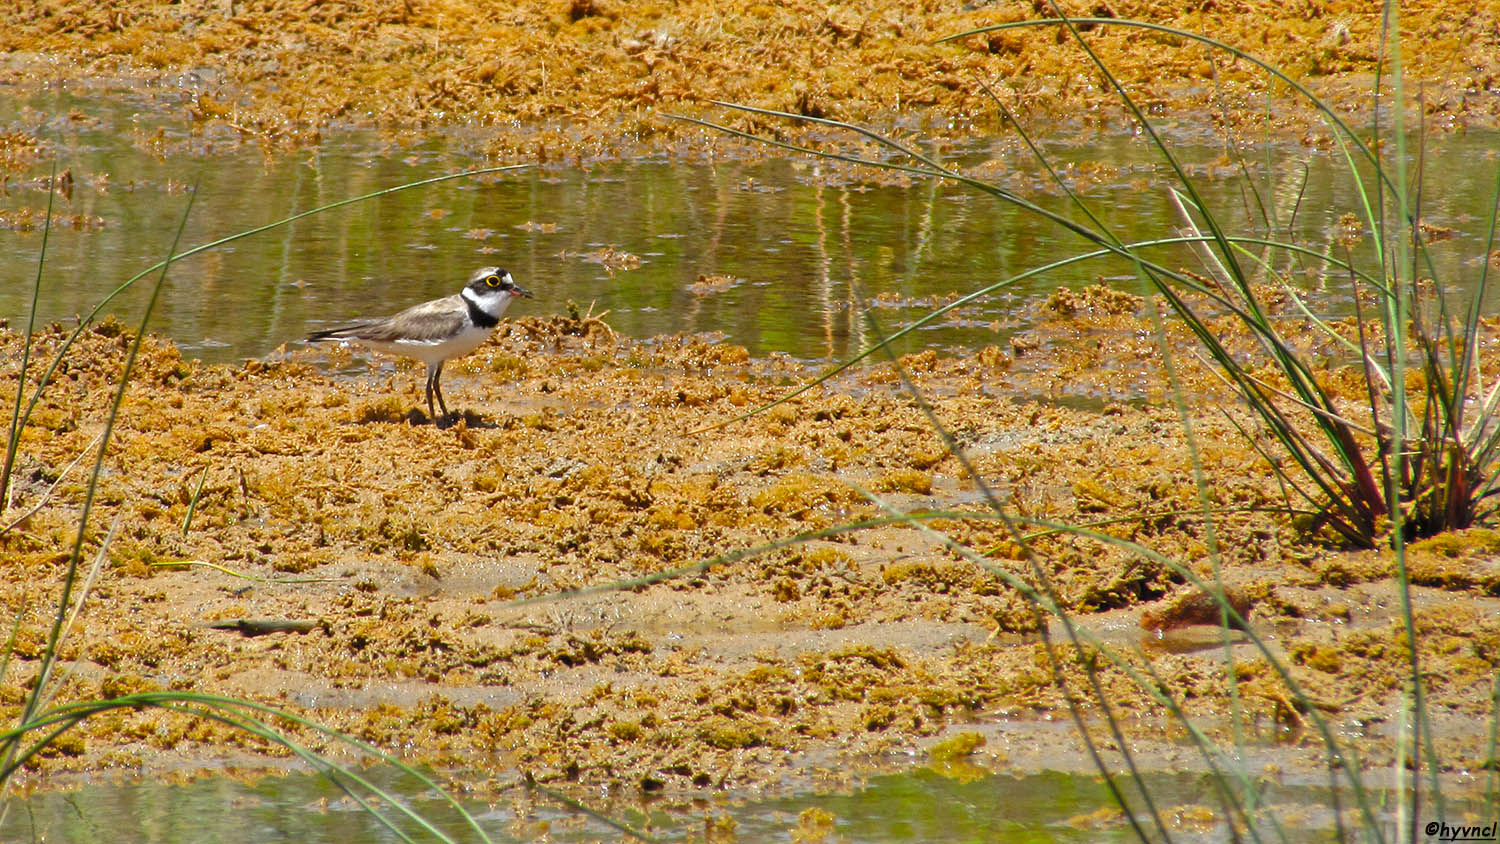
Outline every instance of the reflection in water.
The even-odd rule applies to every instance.
[[[1101,842],[1137,840],[1100,777],[1048,771],[1022,776],[992,773],[965,762],[867,778],[858,788],[822,794],[804,790],[740,803],[717,794],[670,809],[665,801],[617,800],[608,813],[666,842],[703,840],[706,820],[732,819],[733,840],[747,842],[791,840],[804,810],[815,808],[833,817],[833,830],[825,840],[885,844],[950,844],[994,841]],[[250,786],[222,776],[174,786],[155,782],[87,786],[69,793],[46,792],[11,799],[0,827],[0,840],[112,844],[125,842],[255,844],[325,844],[394,842],[402,839],[361,809],[326,778],[309,775],[270,776]],[[516,787],[494,806],[470,803],[465,806],[495,842],[587,842],[622,839],[618,832]],[[1222,841],[1230,837],[1218,787],[1208,775],[1193,773],[1147,773],[1145,783],[1176,840]],[[1273,840],[1331,840],[1335,835],[1334,799],[1327,786],[1281,785],[1260,779],[1253,822]],[[412,780],[383,768],[363,774],[403,799],[459,841],[476,838],[437,798],[420,796]],[[1446,803],[1450,818],[1483,811],[1482,801],[1452,794]],[[1371,798],[1390,809],[1379,814],[1381,823],[1395,823],[1390,796],[1377,789]],[[401,828],[419,840],[430,840],[408,823]],[[1154,827],[1142,808],[1137,817],[1147,830]],[[1132,785],[1126,799],[1139,800]]]
[[[610,311],[610,322],[626,335],[713,331],[759,355],[776,350],[811,359],[839,358],[870,340],[854,296],[879,297],[879,322],[886,331],[926,314],[924,304],[995,282],[1084,248],[1074,236],[1035,216],[953,184],[917,181],[909,185],[873,186],[849,182],[843,169],[800,159],[686,165],[650,160],[577,169],[533,169],[416,189],[315,216],[189,259],[174,270],[153,328],[178,340],[189,354],[216,361],[261,356],[315,328],[359,314],[382,313],[452,292],[475,266],[499,263],[538,294],[524,314],[560,313],[568,300]],[[72,200],[59,197],[60,213],[102,218],[100,231],[55,230],[48,251],[40,317],[51,321],[86,311],[118,283],[163,257],[192,183],[200,191],[183,243],[193,246],[312,207],[425,177],[493,164],[457,137],[404,147],[370,130],[331,136],[318,148],[270,158],[254,147],[180,132],[161,104],[80,99],[53,91],[23,103],[0,101],[0,126],[58,138],[58,164],[75,178]],[[1334,158],[1290,145],[1252,152],[1253,191],[1224,158],[1221,144],[1187,139],[1175,149],[1197,169],[1206,198],[1232,220],[1268,219],[1273,234],[1292,228],[1307,242],[1331,246],[1340,216],[1359,207],[1348,174]],[[1177,225],[1163,191],[1162,169],[1135,137],[1101,136],[1081,141],[1055,141],[1050,150],[1104,224],[1127,240],[1173,235]],[[1492,147],[1492,137],[1474,133],[1440,139],[1427,153],[1423,216],[1458,232],[1433,248],[1437,276],[1461,282],[1477,276],[1476,255],[1482,255],[1488,180],[1462,177],[1444,161],[1471,161]],[[906,347],[971,347],[1002,341],[1016,326],[1017,305],[1057,286],[1107,281],[1136,289],[1129,264],[1108,260],[1080,264],[997,293],[980,305],[930,327]],[[1064,215],[1078,213],[1026,156],[993,139],[982,139],[948,156]],[[3,229],[0,240],[9,256],[0,283],[0,319],[23,317],[40,242],[40,232]],[[45,207],[46,161],[12,178],[0,205],[5,220]],[[1317,308],[1336,313],[1350,300],[1343,281],[1310,279]],[[612,270],[588,257],[607,246],[642,258],[640,268]],[[700,275],[733,277],[738,283],[706,291],[690,289]],[[1171,265],[1199,267],[1189,252],[1153,255]],[[122,298],[119,311],[138,314],[145,289]]]

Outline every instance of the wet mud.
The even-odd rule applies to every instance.
[[[1161,377],[1157,351],[1123,346],[1145,323],[1118,295],[1096,290],[1054,295],[1027,343],[956,358],[929,352],[859,368],[754,417],[698,432],[780,397],[815,373],[792,359],[752,360],[740,347],[696,337],[621,338],[599,319],[523,318],[506,322],[478,353],[450,365],[445,393],[463,416],[448,429],[426,424],[418,366],[298,347],[238,366],[205,366],[148,337],[121,410],[86,542],[86,560],[111,535],[101,569],[64,651],[68,699],[159,689],[193,690],[269,702],[442,769],[486,772],[497,788],[517,776],[668,793],[770,784],[816,760],[920,755],[957,731],[1004,730],[973,754],[1000,769],[1083,760],[1076,737],[1051,726],[1067,712],[1043,649],[1047,628],[1074,691],[1085,690],[1087,663],[1144,751],[1171,765],[1173,722],[1122,667],[1094,662],[1014,587],[1046,581],[1082,629],[1158,676],[1209,734],[1227,741],[1231,690],[1280,772],[1316,771],[1309,705],[1342,728],[1360,724],[1362,758],[1376,766],[1395,758],[1397,737],[1381,732],[1401,693],[1404,645],[1389,554],[1345,551],[1300,532],[1283,514],[1280,488],[1215,402],[1191,401],[1191,420],[1216,517],[1209,537],[1177,411],[1136,401],[1083,410],[1002,393],[1043,395],[1053,375],[1025,375],[1020,364],[1046,347],[1059,364],[1140,386]],[[66,358],[23,435],[11,514],[36,510],[0,537],[6,561],[0,601],[23,617],[2,695],[15,712],[41,651],[92,458],[130,335],[117,321],[88,326]],[[1492,667],[1500,640],[1496,534],[1475,530],[1418,544],[1411,552],[1418,629],[1445,759],[1460,767],[1481,764]],[[43,774],[193,770],[279,755],[251,735],[162,711],[128,711],[88,721],[33,764]],[[986,489],[1015,514],[1083,526],[1142,545],[1211,580],[1215,564],[1244,623],[1229,625],[1169,565],[1119,545],[1027,527],[1034,564],[986,504]],[[779,540],[904,512],[943,514],[922,524],[885,523],[741,555]],[[1290,668],[1306,697],[1291,696],[1244,631],[1255,631]],[[13,395],[22,335],[5,331],[0,392]],[[55,325],[37,335],[34,358],[46,361],[67,333]],[[1211,399],[1210,377],[1184,366],[1186,384]],[[962,447],[966,464],[947,451],[933,419]],[[904,371],[929,405],[932,419],[901,385]]]
[[[1037,131],[1115,129],[1131,124],[1112,87],[1067,31],[1055,25],[997,31],[941,42],[945,36],[1053,15],[1051,3],[935,4],[896,0],[862,8],[790,2],[627,3],[610,0],[557,0],[496,5],[458,0],[390,0],[362,4],[243,0],[172,4],[127,0],[90,4],[13,0],[0,4],[8,24],[0,33],[0,80],[12,86],[146,84],[205,137],[288,149],[320,141],[323,131],[343,125],[379,125],[414,143],[434,133],[467,133],[494,154],[534,161],[580,161],[664,152],[696,158],[730,143],[723,135],[666,116],[709,117],[737,129],[783,138],[805,137],[805,127],[713,106],[718,100],[942,139],[998,128],[1006,110]],[[1390,66],[1382,66],[1380,6],[1353,2],[1132,3],[1064,2],[1058,8],[1067,15],[1136,20],[1207,35],[1268,63],[1338,107],[1355,126],[1369,120],[1377,72],[1389,95]],[[1147,114],[1242,132],[1320,133],[1321,118],[1248,59],[1164,32],[1098,23],[1079,23],[1078,33]],[[1495,9],[1419,1],[1402,5],[1403,67],[1411,110],[1439,129],[1495,124],[1496,98],[1488,94],[1500,69]]]

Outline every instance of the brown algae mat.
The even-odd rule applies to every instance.
[[[512,784],[519,778],[681,793],[773,783],[818,764],[960,753],[992,770],[1088,769],[1044,651],[1037,617],[1011,586],[943,545],[945,536],[1029,583],[1037,574],[992,518],[930,521],[939,536],[891,524],[762,552],[647,586],[570,596],[882,514],[863,489],[897,510],[986,511],[979,488],[887,365],[865,366],[751,420],[691,433],[782,396],[812,374],[801,364],[695,338],[618,338],[604,324],[560,318],[510,320],[478,354],[448,366],[446,397],[467,416],[447,431],[420,424],[420,371],[410,365],[299,350],[238,366],[203,366],[148,338],[106,462],[85,557],[114,529],[106,560],[63,650],[66,701],[170,688],[241,696],[286,708],[415,760]],[[1046,15],[1046,4],[628,3],[598,0],[485,4],[452,0],[327,3],[239,0],[193,4],[0,0],[0,83],[19,93],[42,83],[162,91],[198,136],[291,149],[346,125],[374,125],[409,140],[463,131],[504,159],[544,163],[653,154],[709,156],[724,138],[662,115],[717,116],[745,130],[794,138],[796,127],[714,108],[713,99],[955,139],[1001,128],[982,80],[1023,120],[1066,130],[1121,128],[1125,117],[1087,56],[1052,27],[933,42],[967,28]],[[1389,554],[1337,550],[1277,512],[1285,501],[1265,465],[1218,409],[1234,405],[1181,355],[1229,595],[1306,692],[1291,696],[1240,631],[1229,632],[1232,689],[1216,618],[1169,567],[1125,549],[1070,535],[1037,535],[1032,542],[1063,607],[1136,666],[1149,665],[1212,739],[1228,746],[1232,708],[1244,712],[1263,773],[1326,782],[1312,720],[1327,717],[1372,768],[1396,761],[1406,645]],[[1211,556],[1181,421],[1167,399],[1150,324],[1098,292],[1054,296],[1033,331],[965,357],[917,354],[904,363],[981,478],[1019,514],[1105,530],[1208,575]],[[84,331],[25,431],[0,537],[0,603],[22,616],[0,702],[14,718],[41,654],[91,460],[129,337],[117,322]],[[1443,766],[1456,775],[1486,765],[1491,683],[1500,645],[1500,534],[1473,530],[1416,544],[1410,555],[1417,628]],[[1068,13],[1138,19],[1206,33],[1265,58],[1360,120],[1368,117],[1381,22],[1377,3],[1065,2]],[[1083,34],[1151,114],[1299,136],[1311,123],[1287,95],[1251,66],[1159,33],[1091,25]],[[87,720],[33,762],[35,785],[73,773],[154,774],[269,763],[282,752],[224,726],[148,709]],[[1400,7],[1409,95],[1418,90],[1428,127],[1494,125],[1500,6],[1418,1]],[[1177,770],[1193,762],[1172,719],[1120,669],[1058,644],[1066,679],[1093,700],[1080,666],[1090,663],[1150,769]],[[42,166],[52,141],[20,131],[0,137],[0,169],[17,176]],[[15,396],[22,336],[0,328],[0,395]],[[66,334],[50,326],[36,338],[42,360]],[[300,741],[328,750],[325,739],[287,724]]]
[[[661,115],[717,116],[740,128],[777,135],[797,131],[787,124],[715,109],[713,100],[960,138],[997,125],[999,112],[980,83],[989,83],[1012,111],[1055,130],[1058,115],[1075,128],[1127,124],[1125,111],[1087,55],[1056,26],[1010,30],[939,43],[938,39],[984,26],[1051,16],[1049,2],[938,4],[905,0],[846,5],[748,0],[632,4],[615,0],[548,0],[498,4],[458,0],[382,0],[366,3],[242,0],[171,4],[140,0],[81,3],[62,0],[0,0],[0,81],[17,85],[148,80],[152,90],[186,90],[180,104],[196,131],[282,147],[317,142],[321,131],[336,124],[376,124],[415,138],[457,130],[480,133],[492,151],[536,161],[585,159],[669,148],[702,155],[702,131]],[[1369,95],[1380,67],[1381,4],[1346,0],[1195,2],[1065,0],[1059,7],[1070,15],[1139,20],[1205,34],[1263,59],[1363,121],[1370,115]],[[1257,125],[1271,108],[1277,128],[1302,125],[1310,113],[1250,62],[1162,32],[1084,23],[1082,35],[1150,115],[1183,114],[1230,125]],[[1418,90],[1430,126],[1494,125],[1498,99],[1491,95],[1500,66],[1500,5],[1417,0],[1400,4],[1408,97],[1415,106]]]
[[[861,489],[897,510],[985,511],[977,489],[887,364],[863,367],[749,420],[692,433],[783,395],[810,374],[794,360],[751,360],[740,347],[678,337],[629,340],[595,319],[508,320],[479,353],[450,365],[446,394],[466,415],[448,430],[421,424],[421,371],[404,363],[329,375],[327,356],[301,349],[231,367],[184,361],[171,343],[148,337],[124,402],[90,526],[89,554],[114,524],[106,562],[64,647],[66,701],[166,688],[240,696],[285,708],[415,760],[512,784],[519,775],[670,793],[772,783],[829,759],[890,759],[892,751],[924,752],[956,733],[1008,730],[963,746],[992,770],[1087,767],[1075,736],[1052,725],[1066,714],[1030,606],[1001,579],[909,525],[885,525],[768,551],[649,585],[523,604],[525,600],[641,578],[796,535],[881,515]],[[1359,729],[1362,759],[1389,765],[1405,661],[1390,554],[1324,548],[1274,512],[1282,501],[1264,466],[1216,410],[1204,407],[1194,418],[1231,596],[1307,693],[1291,696],[1238,630],[1229,635],[1238,698],[1269,772],[1318,774],[1314,714]],[[1181,422],[1169,409],[1118,403],[1091,412],[1002,396],[1040,378],[1017,368],[1052,342],[1097,356],[1097,336],[1140,336],[1143,319],[1060,293],[1028,341],[958,359],[922,352],[903,363],[986,482],[1018,512],[1103,530],[1211,573]],[[0,603],[23,619],[0,695],[13,718],[37,665],[92,457],[69,469],[100,433],[130,332],[111,320],[84,330],[23,434],[11,515],[41,507],[1,538]],[[1059,600],[1086,629],[1157,675],[1216,741],[1230,742],[1224,636],[1170,569],[1140,554],[1069,535],[1032,540]],[[1477,529],[1415,546],[1416,619],[1444,763],[1465,770],[1481,764],[1500,626],[1500,535]],[[70,771],[140,773],[271,763],[280,752],[224,726],[147,709],[85,721],[34,763],[49,780]],[[1099,681],[1150,764],[1175,770],[1185,762],[1179,727],[1120,669],[1100,661]],[[931,527],[1029,583],[1036,576],[994,520],[946,518]],[[0,331],[0,395],[14,395],[22,335]],[[1160,370],[1148,349],[1128,352],[1140,366],[1103,368],[1131,381]],[[47,359],[66,334],[55,325],[39,333],[33,359]],[[1083,694],[1080,654],[1058,644],[1069,682]],[[328,750],[326,739],[288,725],[301,741]]]

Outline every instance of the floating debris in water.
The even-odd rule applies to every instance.
[[[724,292],[739,284],[743,280],[733,276],[716,274],[712,275],[699,274],[696,280],[687,287],[688,291],[697,296],[704,296]]]
[[[28,207],[23,207],[18,209],[0,209],[0,229],[24,232],[39,230],[46,224],[47,215],[44,210]],[[83,214],[53,214],[51,218],[51,227],[55,229],[68,229],[81,232],[93,232],[103,230],[111,225],[103,218],[95,215]]]
[[[565,251],[558,253],[558,257],[564,260],[573,259],[579,259],[589,263],[595,263],[601,265],[611,276],[616,271],[632,270],[640,267],[645,262],[637,255],[622,251],[611,246],[588,252],[569,252]]]

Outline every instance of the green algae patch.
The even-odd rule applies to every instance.
[[[1439,535],[1414,543],[1408,547],[1406,565],[1408,576],[1412,583],[1453,591],[1472,590],[1490,596],[1500,595],[1500,531],[1483,528],[1473,528],[1468,530]]]
[[[818,807],[810,807],[799,813],[796,826],[792,833],[792,841],[796,844],[824,844],[835,832],[837,817],[832,813]]]
[[[406,422],[409,409],[408,404],[396,396],[385,396],[377,399],[361,402],[354,410],[352,415],[355,421],[360,424],[383,423],[394,424]]]
[[[920,495],[931,495],[933,487],[932,474],[914,469],[896,469],[882,475],[874,481],[874,491],[885,493],[904,493]]]
[[[782,478],[772,486],[753,495],[750,500],[752,506],[767,514],[790,517],[801,520],[812,520],[852,506],[861,501],[860,496],[847,485],[826,477],[804,473],[794,473]]]
[[[933,745],[928,752],[934,762],[949,762],[970,756],[986,744],[986,739],[982,734],[975,732],[962,732],[950,738]]]
[[[1438,535],[1410,544],[1407,549],[1409,554],[1415,555],[1428,553],[1449,558],[1457,558],[1482,554],[1500,554],[1500,531],[1486,528],[1471,528],[1471,529]]]

